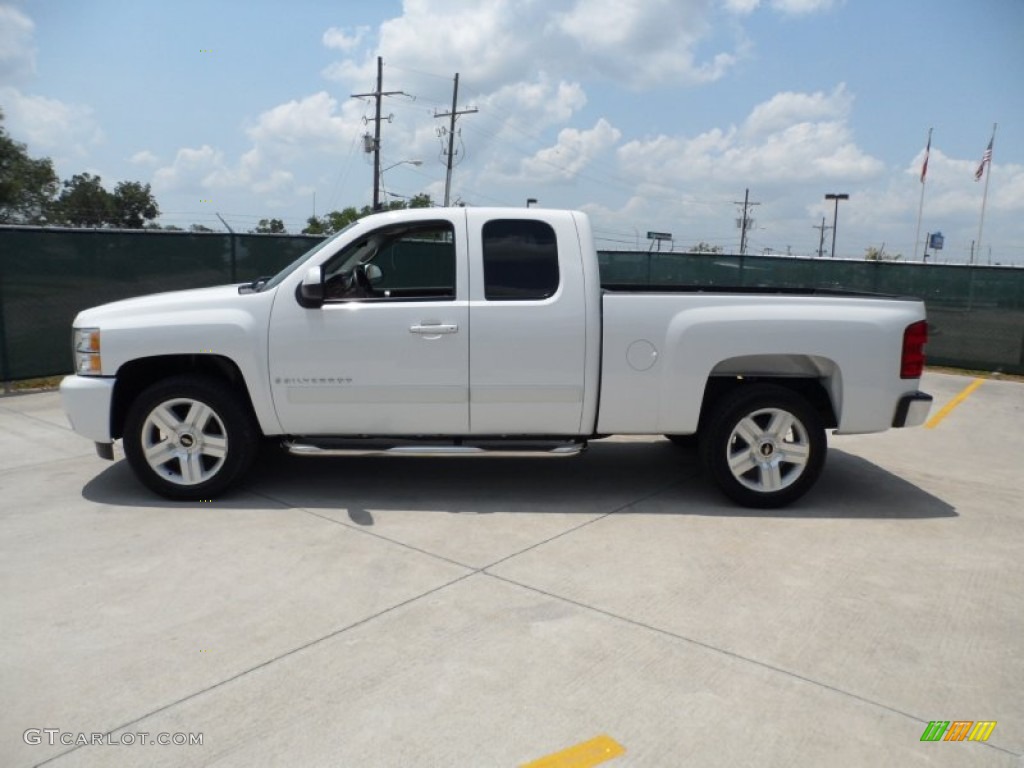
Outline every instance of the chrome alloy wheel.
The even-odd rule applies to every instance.
[[[811,455],[811,447],[808,431],[798,418],[788,411],[777,408],[764,408],[752,412],[737,422],[729,437],[727,444],[729,470],[736,481],[748,489],[762,493],[768,493],[785,489],[797,481],[804,472]]]
[[[176,485],[191,486],[206,482],[220,471],[226,459],[228,447],[227,432],[220,416],[208,405],[195,399],[181,397],[164,401],[151,410],[143,422],[141,433],[141,444],[146,462],[155,474]]]

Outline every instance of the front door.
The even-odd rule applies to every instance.
[[[275,300],[269,335],[270,382],[277,414],[286,433],[301,435],[418,435],[467,434],[469,423],[468,385],[469,313],[466,301],[457,299],[466,289],[466,255],[455,234],[454,220],[441,219],[383,226],[350,243],[323,265],[327,298],[321,308],[302,308],[293,293],[284,290]]]

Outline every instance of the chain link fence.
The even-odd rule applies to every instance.
[[[0,227],[0,380],[7,381],[63,374],[71,371],[70,328],[77,311],[107,302],[144,294],[246,281],[277,272],[321,240],[310,236],[50,229]],[[1024,373],[1024,268],[945,265],[664,252],[599,252],[603,283],[628,285],[757,286],[833,289],[920,297],[926,301],[932,330],[927,354],[931,363],[974,369]]]

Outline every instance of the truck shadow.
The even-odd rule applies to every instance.
[[[825,471],[814,489],[793,505],[779,510],[743,509],[725,498],[701,475],[695,451],[675,447],[666,440],[596,441],[582,457],[561,459],[477,458],[301,458],[277,451],[263,453],[242,487],[204,506],[251,510],[307,509],[364,526],[374,525],[374,512],[394,511],[440,512],[452,514],[537,513],[704,515],[730,517],[912,519],[957,516],[953,506],[916,485],[859,456],[831,448]],[[83,488],[84,498],[102,504],[151,508],[195,507],[198,502],[171,502],[152,495],[135,481],[123,460],[100,473]]]

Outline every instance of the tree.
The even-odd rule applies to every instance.
[[[350,206],[340,211],[333,211],[322,217],[311,217],[307,219],[307,226],[302,230],[302,234],[329,235],[339,231],[355,221],[376,212],[369,206],[363,206],[360,210]],[[415,195],[407,201],[403,200],[393,200],[381,207],[383,211],[433,207],[434,203],[429,194],[424,193]]]
[[[2,125],[3,113],[0,109],[0,223],[17,223],[34,224],[45,223],[49,218],[54,199],[59,188],[59,180],[52,167],[52,161],[48,158],[33,159],[28,155],[26,145],[11,139]]]
[[[270,234],[284,234],[286,231],[283,221],[279,219],[269,219],[263,218],[259,222],[253,233]]]
[[[870,261],[897,261],[902,258],[902,254],[889,254],[884,251],[884,245],[881,249],[870,246],[865,251],[864,259]]]
[[[114,197],[102,186],[101,177],[86,173],[74,175],[71,179],[63,182],[63,189],[56,203],[56,215],[60,222],[66,225],[85,227],[101,227],[110,222],[114,215]]]
[[[322,235],[326,234],[323,220],[320,219],[314,216],[312,216],[307,219],[307,225],[301,230],[301,234],[312,235]]]
[[[126,228],[138,229],[143,227],[144,222],[154,220],[159,214],[159,209],[156,201],[151,192],[150,185],[127,181],[118,183],[112,197],[112,215],[111,223],[115,226]]]
[[[689,253],[703,253],[716,254],[724,252],[723,246],[719,245],[712,245],[702,241],[701,241],[690,248]]]
[[[189,228],[189,232],[200,233],[210,233],[216,231],[212,229],[201,224],[192,224]]]
[[[371,213],[371,209],[367,206],[360,211],[353,207],[348,207],[340,211],[333,211],[322,217],[310,217],[307,221],[307,227],[302,230],[302,234],[316,234],[329,235],[339,231],[358,219]]]

